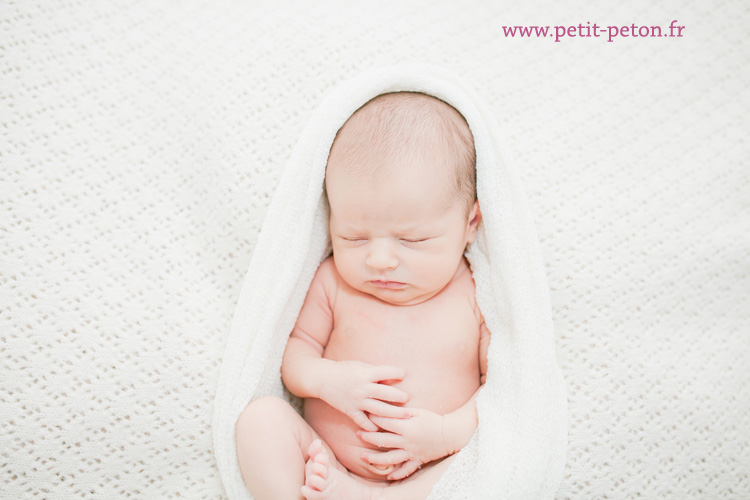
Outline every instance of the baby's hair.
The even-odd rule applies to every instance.
[[[367,174],[361,166],[371,164],[367,160],[374,154],[384,156],[394,156],[405,159],[425,153],[443,155],[448,159],[447,165],[453,165],[455,192],[461,202],[465,204],[467,215],[476,199],[476,157],[473,138],[466,120],[456,109],[438,98],[418,92],[395,92],[378,95],[354,112],[337,133],[331,149],[331,155],[336,151],[338,165],[343,165],[346,171]],[[438,151],[425,151],[425,140],[436,141]]]

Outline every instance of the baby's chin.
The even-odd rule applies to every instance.
[[[392,305],[401,306],[405,306],[416,305],[425,302],[438,293],[424,292],[418,290],[414,290],[411,285],[407,285],[405,288],[397,289],[378,288],[370,285],[359,289],[361,291],[381,301]]]

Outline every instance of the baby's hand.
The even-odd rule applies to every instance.
[[[385,465],[400,464],[402,465],[388,475],[386,479],[395,480],[405,478],[427,463],[444,457],[450,454],[448,443],[444,434],[444,416],[425,409],[409,408],[411,418],[402,419],[386,418],[371,416],[369,419],[387,432],[373,432],[357,431],[360,438],[365,441],[381,448],[390,448],[390,450],[381,452],[375,451],[363,453],[363,458],[373,465]]]
[[[388,402],[405,404],[409,398],[408,394],[402,390],[390,386],[386,382],[403,380],[405,373],[403,369],[391,366],[377,366],[357,361],[340,361],[335,363],[320,391],[320,399],[348,416],[363,429],[374,432],[379,428],[369,419],[373,416],[387,417],[395,419],[407,418],[411,410],[387,403]],[[371,415],[368,419],[367,412]]]

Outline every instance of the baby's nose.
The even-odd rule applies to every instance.
[[[382,270],[395,269],[398,265],[399,262],[396,254],[390,243],[386,241],[373,240],[370,244],[370,248],[367,256],[366,263],[371,269]]]

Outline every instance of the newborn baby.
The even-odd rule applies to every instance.
[[[468,443],[477,426],[475,396],[484,382],[489,334],[475,300],[474,282],[463,251],[474,239],[481,216],[475,192],[475,152],[469,126],[455,109],[436,98],[419,93],[403,92],[379,95],[354,113],[339,131],[331,148],[326,171],[326,192],[330,206],[329,225],[333,254],[319,266],[286,347],[282,363],[282,378],[289,391],[304,399],[304,420],[287,402],[275,397],[259,398],[248,405],[236,423],[237,455],[244,482],[255,499],[425,499],[454,455]]]

